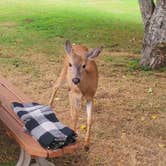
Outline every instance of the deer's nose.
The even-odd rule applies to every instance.
[[[73,78],[72,81],[75,85],[76,84],[80,83],[80,79],[78,78]]]

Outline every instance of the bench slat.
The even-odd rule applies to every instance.
[[[76,151],[77,148],[78,150],[79,146],[78,140],[77,143],[70,145],[66,146],[63,148],[62,149],[62,154],[70,154]],[[52,150],[48,150],[48,157],[50,158],[59,157],[60,156],[56,151]]]

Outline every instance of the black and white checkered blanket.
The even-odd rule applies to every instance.
[[[51,149],[57,149],[75,142],[77,136],[75,132],[71,129],[62,124],[57,118],[50,107],[49,106],[41,105],[37,103],[30,103],[24,104],[16,102],[15,102],[13,103],[12,104],[12,108],[16,114],[20,117],[23,122],[25,126],[25,130],[35,138],[43,147]]]

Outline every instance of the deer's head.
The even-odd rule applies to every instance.
[[[88,49],[86,47],[82,46],[83,47],[79,46],[78,48],[73,48],[71,43],[68,39],[65,44],[65,49],[68,61],[68,68],[72,76],[72,82],[76,85],[80,83],[83,72],[86,72],[87,65],[89,64],[88,61],[93,61],[101,52],[103,47],[92,49],[94,50],[88,51]]]

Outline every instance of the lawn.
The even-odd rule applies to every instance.
[[[0,5],[0,44],[10,47],[20,47],[24,48],[30,47],[44,51],[46,50],[50,53],[55,54],[55,50],[61,46],[66,38],[70,39],[74,42],[79,43],[85,43],[91,46],[102,44],[108,49],[132,51],[137,52],[140,50],[140,45],[142,38],[142,25],[138,5],[136,1],[126,0],[125,2],[121,0],[113,1],[114,0],[94,1],[88,1],[84,0],[80,1],[74,0],[70,1],[64,0],[58,1],[60,0],[40,0],[36,1],[28,0],[23,1],[15,0],[1,0]]]
[[[97,60],[99,71],[99,85],[95,100],[94,122],[92,130],[92,137],[90,152],[85,152],[83,148],[75,153],[53,160],[56,165],[65,166],[111,166],[166,166],[166,107],[166,72],[164,68],[158,71],[151,71],[139,66],[140,51],[142,43],[143,33],[141,18],[137,0],[105,0],[101,1],[97,0],[69,0],[39,0],[35,1],[31,0],[0,0],[0,74],[4,76],[25,93],[39,103],[47,104],[52,90],[52,87],[62,67],[62,60],[64,52],[63,46],[66,39],[70,39],[74,43],[79,43],[84,44],[90,47],[95,47],[101,45],[105,46],[103,53]],[[14,141],[8,138],[0,121],[0,166],[13,166],[17,160],[19,153],[19,147]],[[66,124],[70,126],[71,122],[70,117],[68,96],[66,87],[63,87],[57,94],[58,101],[54,105],[58,117]],[[86,132],[79,127],[83,124],[86,124],[86,116],[84,108],[80,113],[78,126],[79,136],[82,142]]]

